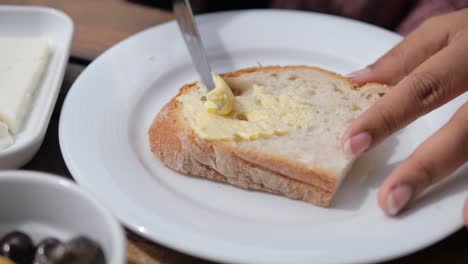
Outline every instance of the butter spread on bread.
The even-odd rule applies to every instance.
[[[205,106],[207,111],[214,114],[225,115],[231,113],[234,103],[234,96],[230,88],[221,76],[212,71],[212,75],[215,86],[213,90],[209,92],[206,98]]]
[[[225,115],[212,114],[206,111],[202,100],[207,94],[206,89],[199,83],[188,84],[182,87],[177,96],[168,103],[156,116],[148,132],[151,151],[169,168],[182,173],[228,183],[236,187],[258,190],[282,195],[325,207],[329,206],[354,161],[342,151],[341,138],[348,125],[356,118],[375,103],[389,89],[383,84],[369,84],[359,87],[343,76],[314,67],[302,66],[269,66],[271,67],[251,68],[221,75],[235,96],[232,112]]]
[[[268,88],[262,85],[253,84],[251,90],[240,95],[232,98],[232,109],[230,113],[223,115],[207,112],[203,106],[203,97],[210,98],[211,92],[206,96],[206,90],[201,87],[192,93],[183,95],[178,99],[183,105],[183,111],[192,128],[201,138],[209,140],[255,140],[259,138],[266,138],[276,135],[284,135],[290,131],[300,128],[312,128],[316,121],[310,113],[314,109],[314,105],[301,96],[299,91],[294,92],[290,91],[275,95],[268,92]]]

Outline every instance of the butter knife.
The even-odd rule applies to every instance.
[[[210,91],[214,89],[215,85],[211,75],[211,69],[207,59],[206,53],[196,24],[194,18],[190,4],[188,0],[173,0],[173,11],[177,20],[178,24],[187,47],[196,70],[200,76],[203,83],[208,89]]]

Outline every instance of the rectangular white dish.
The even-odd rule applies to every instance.
[[[41,80],[38,85],[28,110],[21,129],[14,137],[14,144],[0,151],[0,169],[13,169],[18,168],[24,165],[34,157],[42,143],[58,96],[67,64],[69,56],[74,29],[73,23],[69,16],[60,11],[50,8],[45,7],[0,5],[0,37],[37,37],[47,40],[51,53],[47,67]]]

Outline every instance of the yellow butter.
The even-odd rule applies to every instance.
[[[232,111],[234,103],[234,96],[230,88],[223,78],[214,72],[212,72],[212,75],[215,86],[215,88],[206,96],[207,100],[205,103],[205,107],[208,112],[221,115],[225,115],[230,113]]]
[[[281,136],[298,129],[312,126],[310,119],[308,116],[311,111],[312,107],[306,100],[301,97],[291,93],[286,93],[277,95],[267,94],[266,87],[259,85],[254,85],[252,89],[238,96],[233,96],[231,112],[223,115],[217,114],[216,111],[209,111],[209,105],[202,100],[208,97],[206,89],[200,88],[195,92],[181,96],[177,99],[183,104],[183,113],[192,128],[201,138],[209,140],[255,140],[261,138],[267,138],[275,135]],[[226,83],[227,88],[230,90]]]

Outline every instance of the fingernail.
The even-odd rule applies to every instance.
[[[405,207],[410,200],[412,196],[413,192],[412,188],[408,185],[404,184],[403,185],[399,185],[396,187],[388,194],[387,199],[387,213],[392,216],[396,215],[401,209]]]
[[[365,68],[357,71],[352,72],[345,76],[352,79],[356,78],[360,78],[365,76],[371,73],[371,69],[368,67]]]
[[[362,132],[358,134],[354,136],[353,136],[346,141],[343,147],[344,148],[344,152],[346,156],[352,158],[350,157],[358,156],[365,152],[370,146],[372,142],[372,138],[370,134],[366,132]]]

